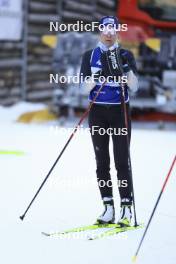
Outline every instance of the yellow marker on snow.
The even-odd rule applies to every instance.
[[[20,151],[16,151],[4,150],[0,150],[0,155],[12,155],[21,156],[25,154],[24,152]]]

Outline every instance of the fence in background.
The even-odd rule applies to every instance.
[[[23,26],[23,39],[19,41],[0,41],[0,104],[5,105],[10,105],[17,102],[22,99],[29,101],[37,101],[49,103],[51,102],[53,95],[53,89],[49,82],[49,74],[53,69],[53,49],[42,42],[42,36],[52,34],[49,30],[49,21],[58,21],[64,23],[72,23],[78,20],[82,20],[85,22],[98,21],[101,16],[106,15],[113,15],[115,12],[115,0],[33,0],[25,0],[23,9],[24,11]],[[25,10],[25,4],[27,4],[27,8]]]

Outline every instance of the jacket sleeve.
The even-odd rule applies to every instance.
[[[127,64],[127,68],[126,72],[127,76],[127,84],[131,91],[134,93],[139,89],[139,84],[137,76],[137,71],[136,62],[134,56],[132,52],[128,50],[123,50],[122,55],[122,57],[123,63]]]
[[[137,75],[137,68],[135,59],[133,53],[131,51],[123,49],[122,52],[122,57],[123,63],[127,63],[128,67],[128,71],[131,70],[132,70],[135,75]]]
[[[80,74],[80,78],[82,75],[83,79],[84,80],[86,76],[91,76],[91,70],[90,61],[92,50],[88,50],[90,51],[85,52],[83,56],[81,65]]]
[[[130,68],[136,76],[137,74],[137,69],[136,62],[134,56],[132,52],[128,51],[128,61],[127,59],[128,63],[128,64]]]
[[[92,76],[91,69],[90,61],[92,52],[92,50],[85,52],[85,54],[83,56],[80,72],[80,82],[79,89],[80,87],[80,92],[84,94],[84,92],[90,92],[96,85],[96,83],[94,77]]]

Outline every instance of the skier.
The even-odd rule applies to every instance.
[[[117,58],[119,64],[127,81],[125,85],[125,102],[127,111],[128,127],[127,134],[122,134],[112,133],[113,150],[115,166],[117,171],[118,187],[121,200],[121,207],[120,216],[118,220],[118,224],[130,226],[132,215],[131,207],[133,199],[132,192],[132,185],[128,161],[128,151],[127,136],[130,143],[131,131],[131,124],[128,89],[131,89],[134,93],[138,89],[137,72],[136,65],[133,54],[129,51],[120,47],[118,40],[118,33],[117,29],[119,25],[118,18],[111,16],[106,16],[101,19],[100,24],[100,33],[98,45],[92,50],[86,51],[83,56],[80,73],[84,81],[82,81],[80,85],[81,89],[88,89],[89,93],[89,100],[91,103],[102,83],[99,77],[102,76],[106,78],[111,77],[112,79],[105,84],[92,107],[89,113],[88,121],[95,154],[97,167],[96,171],[98,184],[105,209],[103,213],[98,218],[96,223],[100,224],[107,223],[114,223],[115,219],[115,211],[113,197],[113,193],[111,181],[110,170],[109,142],[110,136],[108,133],[100,133],[101,129],[106,131],[110,128],[114,131],[125,128],[124,118],[124,114],[122,110],[122,91],[121,83],[117,81],[113,81],[112,77],[122,77],[120,71],[115,69],[111,59],[107,55],[109,51],[113,51],[114,54],[120,54]]]

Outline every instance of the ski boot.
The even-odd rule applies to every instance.
[[[130,226],[131,224],[132,213],[131,208],[131,203],[130,199],[126,198],[125,198],[121,200],[121,206],[120,217],[117,224],[120,224],[122,226]]]
[[[113,199],[112,197],[104,197],[103,200],[103,202],[105,209],[102,215],[99,216],[96,222],[96,224],[107,224],[114,223],[115,219],[115,211]]]

